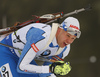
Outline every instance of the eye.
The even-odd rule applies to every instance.
[[[77,38],[75,37],[71,38],[74,40]]]
[[[76,38],[71,38],[74,40]]]
[[[67,35],[67,37],[70,37],[70,35]]]

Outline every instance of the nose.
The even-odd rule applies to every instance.
[[[72,42],[72,41],[69,37],[66,41],[66,43],[71,44]]]

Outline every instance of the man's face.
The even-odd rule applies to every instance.
[[[67,45],[72,43],[76,38],[76,36],[74,35],[69,34],[68,32],[63,30],[62,28],[56,36],[57,42],[59,46],[63,48],[64,47]]]

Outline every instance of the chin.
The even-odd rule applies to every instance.
[[[61,46],[59,47],[64,48],[66,46]]]
[[[58,43],[59,47],[64,48],[66,46],[63,44],[59,44]]]
[[[63,48],[65,47],[60,47]]]

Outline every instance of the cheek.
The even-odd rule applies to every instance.
[[[60,41],[61,40],[65,38],[63,34],[62,34],[60,35],[59,36]]]
[[[72,38],[70,41],[70,44],[74,42],[74,40]]]
[[[67,35],[66,37],[66,33],[62,32],[60,33],[59,34],[57,38],[57,42],[60,43],[64,41],[65,39],[66,41]]]
[[[73,42],[71,43],[73,43],[75,39],[71,41]]]
[[[68,39],[67,35],[64,35],[62,36],[63,40],[67,40]]]
[[[63,38],[64,37],[60,34],[57,38],[57,43],[58,43],[62,42]]]
[[[65,41],[67,37],[66,36],[62,34],[59,38],[59,39],[61,43]]]

